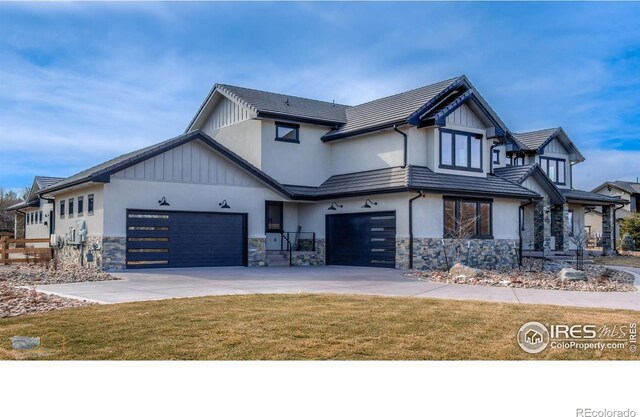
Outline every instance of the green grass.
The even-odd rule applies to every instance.
[[[615,256],[611,257],[598,257],[594,258],[594,264],[609,265],[624,266],[640,268],[640,257],[630,256]]]
[[[261,359],[449,359],[638,359],[638,355],[625,351],[584,352],[547,350],[537,356],[522,352],[516,342],[517,331],[523,323],[534,320],[544,323],[568,323],[621,324],[640,321],[640,313],[620,310],[603,310],[560,307],[394,297],[323,295],[255,295],[206,297],[83,307],[0,320],[0,359],[125,359],[129,360],[210,359],[236,360]],[[38,351],[11,351],[9,338],[14,335],[41,336],[43,347]]]

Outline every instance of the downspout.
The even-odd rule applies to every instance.
[[[622,204],[620,207],[614,208],[613,213],[613,249],[616,254],[618,254],[617,247],[617,236],[616,229],[617,225],[616,218],[616,212],[620,209],[624,208],[626,204]]]
[[[397,128],[397,125],[394,125],[393,130],[402,135],[403,137],[403,145],[404,151],[403,164],[402,168],[406,167],[408,163],[408,139],[407,134],[403,132]]]
[[[417,198],[425,197],[422,189],[416,196],[412,197],[409,201],[409,259],[409,270],[413,269],[413,203]]]
[[[529,205],[533,204],[533,199],[530,199],[528,203],[521,204],[519,208],[519,266],[522,267],[523,247],[523,239],[522,234],[524,226],[524,208]],[[535,217],[534,222],[535,224]]]

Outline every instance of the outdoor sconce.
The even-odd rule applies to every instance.
[[[230,209],[230,207],[227,203],[226,199],[224,200],[220,203],[219,202],[219,206],[223,209]]]
[[[371,201],[370,199],[366,199],[365,203],[360,207],[363,208],[371,208],[371,205],[369,204],[376,205],[379,203]]]
[[[332,202],[328,210],[332,210],[333,211],[337,210],[337,208],[342,208],[343,206],[336,203],[337,202]]]
[[[161,200],[158,201],[159,205],[162,206],[169,206],[171,205],[167,202],[165,197],[163,196]]]

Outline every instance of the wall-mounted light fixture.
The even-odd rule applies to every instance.
[[[337,202],[332,202],[330,206],[327,210],[331,210],[334,211],[338,209],[336,208],[342,208],[343,206],[336,203]]]
[[[363,208],[371,208],[371,205],[376,205],[379,203],[371,201],[370,199],[366,199],[364,204],[360,207]]]
[[[219,202],[219,206],[223,209],[230,209],[230,207],[227,203],[226,199],[224,200],[220,203]]]
[[[169,206],[171,205],[167,202],[165,197],[163,196],[158,202],[160,206]]]

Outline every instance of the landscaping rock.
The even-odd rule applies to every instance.
[[[469,267],[460,263],[456,263],[449,269],[449,274],[457,278],[464,277],[474,278],[472,277],[480,277],[484,275],[483,271],[475,268]]]
[[[562,268],[558,274],[558,278],[563,281],[587,281],[587,276],[585,272],[577,270],[573,268]]]

